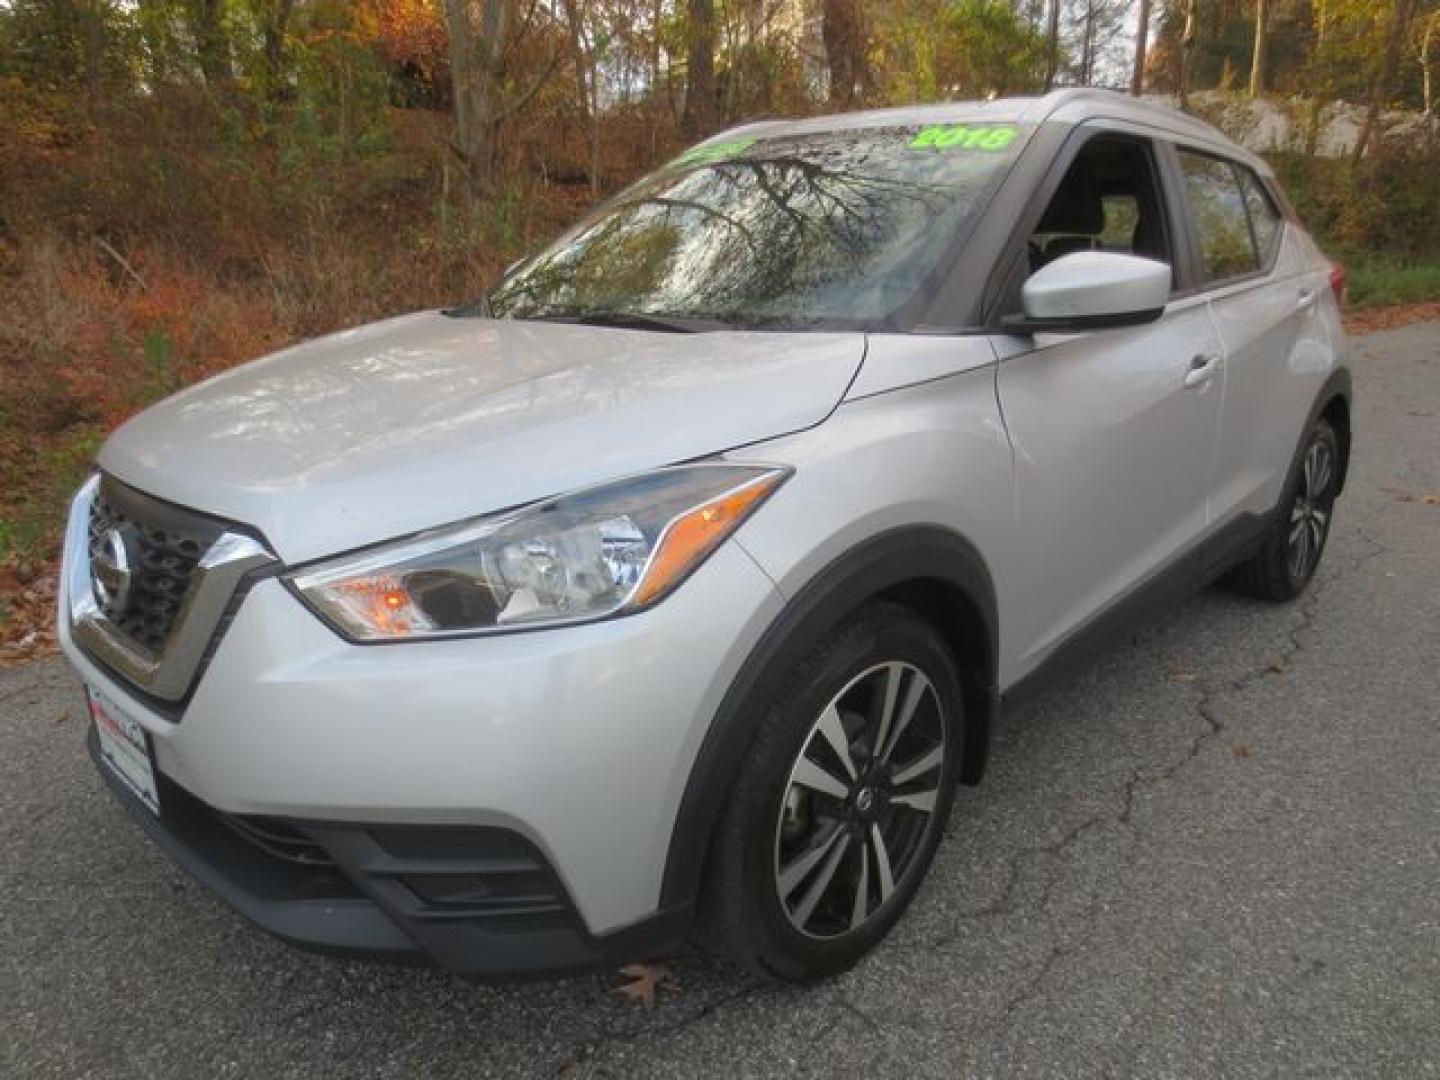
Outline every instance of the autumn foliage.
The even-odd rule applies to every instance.
[[[42,647],[63,507],[107,432],[156,398],[288,342],[396,313],[473,297],[511,261],[576,218],[587,206],[716,128],[758,116],[1039,91],[1051,82],[1127,82],[1126,0],[902,0],[884,5],[810,0],[203,0],[0,0],[0,662]],[[1404,263],[1436,258],[1440,237],[1435,148],[1377,148],[1349,170],[1319,168],[1303,154],[1283,162],[1290,189],[1327,238]],[[1326,7],[1326,47],[1316,45],[1316,8],[1273,0],[1276,84],[1322,94],[1325,83],[1384,90],[1401,103],[1430,106],[1437,0],[1407,0],[1413,27],[1390,84],[1379,79],[1386,24],[1355,0]],[[1225,85],[1248,52],[1246,5],[1234,0],[1156,0],[1158,40],[1151,65],[1162,82],[1175,61],[1177,15],[1188,2],[1203,14],[1194,89]],[[452,51],[451,21],[463,13],[478,36],[472,53]],[[455,91],[467,78],[475,88],[464,132]],[[484,32],[497,24],[504,38],[488,44]]]

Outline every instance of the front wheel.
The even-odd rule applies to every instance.
[[[838,627],[799,664],[769,710],[743,762],[713,846],[702,910],[707,940],[744,967],[787,981],[806,982],[849,968],[888,932],[913,897],[934,855],[953,799],[961,750],[963,707],[959,676],[946,644],[928,623],[902,607],[875,604]]]
[[[1321,418],[1311,430],[1282,498],[1281,509],[1261,550],[1230,573],[1227,582],[1241,592],[1264,599],[1284,601],[1297,597],[1309,583],[1317,568],[1328,537],[1334,505],[1339,492],[1341,465],[1339,443],[1331,423]]]

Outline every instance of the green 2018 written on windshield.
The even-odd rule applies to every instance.
[[[932,125],[921,130],[907,145],[912,149],[960,149],[990,151],[1000,151],[1010,146],[1019,134],[1014,126],[975,126],[957,124],[953,125]]]

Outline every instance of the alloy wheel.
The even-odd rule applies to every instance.
[[[1328,527],[1333,501],[1332,487],[1335,471],[1335,459],[1331,445],[1323,439],[1316,439],[1308,448],[1303,462],[1299,488],[1290,513],[1287,553],[1287,568],[1293,580],[1304,581],[1313,571],[1319,559]]]
[[[777,896],[792,925],[806,936],[831,939],[854,932],[871,920],[917,869],[925,839],[933,827],[948,751],[941,700],[929,678],[915,665],[899,661],[875,665],[853,678],[824,708],[811,727],[786,782],[775,831],[774,877]]]

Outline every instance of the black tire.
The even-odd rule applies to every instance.
[[[904,607],[877,603],[858,612],[835,629],[799,663],[770,706],[740,766],[711,847],[701,905],[702,939],[707,947],[749,971],[801,984],[846,970],[885,936],[907,907],[928,870],[953,801],[963,744],[963,695],[957,668],[945,642],[928,623]],[[847,790],[844,797],[811,787],[814,765]]]
[[[1263,548],[1228,574],[1224,583],[1240,593],[1281,603],[1298,597],[1313,578],[1328,536],[1343,467],[1338,437],[1330,423],[1322,417],[1309,432],[1294,465]],[[1296,547],[1302,542],[1305,546],[1303,554]]]

